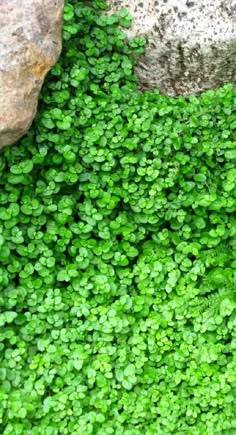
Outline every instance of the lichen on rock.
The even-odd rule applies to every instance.
[[[209,89],[214,89],[230,82],[236,83],[236,0],[230,0],[118,0],[107,0],[110,7],[109,13],[116,12],[122,7],[126,8],[133,17],[133,24],[127,31],[128,37],[145,36],[148,42],[144,55],[138,58],[136,73],[139,78],[140,88],[151,90],[157,88],[163,93],[170,96],[197,94]]]

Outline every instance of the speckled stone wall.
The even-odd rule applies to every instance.
[[[133,25],[127,32],[129,38],[139,35],[145,36],[148,40],[148,44],[145,55],[139,57],[136,72],[139,78],[140,88],[145,89],[153,89],[158,88],[162,93],[172,96],[181,95],[199,94],[204,90],[216,88],[230,82],[236,84],[236,0],[110,0],[106,0],[110,8],[109,13],[115,12],[122,7],[126,7],[134,18]]]

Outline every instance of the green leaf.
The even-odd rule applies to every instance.
[[[41,123],[42,121],[43,126],[47,128],[48,129],[52,129],[56,126],[55,125],[52,119],[48,118],[42,118]]]
[[[4,316],[6,323],[12,323],[17,316],[17,313],[12,311],[6,311],[5,313],[4,311]]]

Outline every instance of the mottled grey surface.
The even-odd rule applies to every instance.
[[[16,142],[20,137],[24,135],[30,126],[36,113],[38,99],[38,95],[40,91],[46,74],[55,63],[61,51],[61,36],[63,5],[63,0],[0,0],[0,148]]]
[[[127,32],[129,38],[136,36],[144,36],[149,40],[145,55],[139,58],[136,72],[142,89],[152,89],[157,88],[163,93],[171,96],[180,95],[198,94],[207,89],[213,89],[230,82],[236,83],[236,0],[112,0],[106,1],[110,7],[109,13],[114,12],[125,6],[134,18],[133,25]]]

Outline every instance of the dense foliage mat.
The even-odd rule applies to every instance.
[[[134,53],[142,53],[144,41],[140,38],[129,43],[117,25],[128,26],[131,18],[123,8],[118,16],[102,16],[103,1],[84,3],[72,1],[65,7],[64,50],[59,62],[49,76],[43,91],[37,118],[29,134],[16,146],[4,150],[0,157],[0,290],[0,396],[1,434],[23,435],[90,434],[161,435],[236,434],[236,293],[236,170],[236,91],[229,85],[219,90],[207,92],[200,98],[168,98],[157,93],[138,93],[133,73]]]

